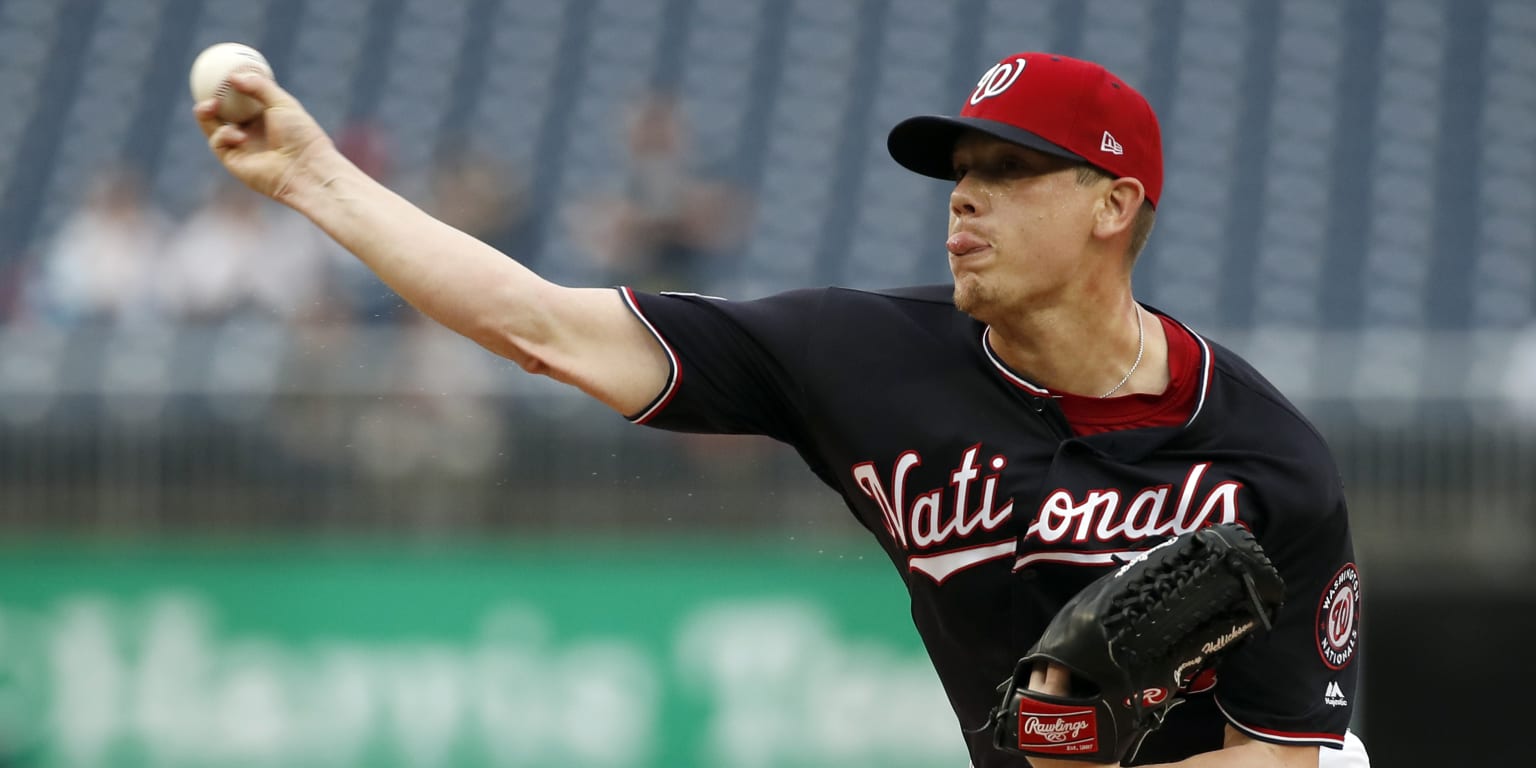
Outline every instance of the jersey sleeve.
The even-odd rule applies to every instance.
[[[1252,738],[1273,743],[1343,748],[1357,695],[1357,664],[1361,610],[1359,573],[1355,565],[1342,490],[1335,474],[1327,476],[1327,482],[1302,483],[1314,487],[1310,499],[1288,498],[1287,505],[1308,504],[1310,508],[1273,509],[1265,528],[1254,532],[1286,582],[1286,599],[1273,628],[1233,654],[1219,669],[1215,701],[1229,723]]]
[[[742,302],[690,294],[652,294],[621,289],[626,303],[663,346],[670,361],[670,374],[664,390],[643,410],[627,417],[635,423],[674,431],[764,435],[794,444],[803,435],[802,378],[806,350],[825,292],[808,289]]]

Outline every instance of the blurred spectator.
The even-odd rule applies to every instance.
[[[328,270],[336,288],[337,310],[359,323],[391,323],[400,321],[414,311],[391,289],[359,261],[327,239],[326,247]],[[338,150],[371,177],[382,180],[393,180],[393,157],[385,132],[368,120],[356,120],[338,131],[335,139]]]
[[[745,230],[744,221],[748,207],[742,193],[731,185],[707,179],[694,166],[696,154],[675,94],[654,90],[644,95],[633,108],[627,124],[627,155],[622,195],[618,200],[587,202],[574,220],[579,238],[588,244],[607,268],[611,282],[648,290],[701,290],[707,278],[706,263],[711,257],[738,245]]]
[[[1528,425],[1536,424],[1536,389],[1531,385],[1536,379],[1536,323],[1532,323],[1514,333],[1512,343],[1499,357],[1504,365],[1500,386],[1500,390],[1506,405],[1519,422]]]
[[[129,168],[112,168],[95,179],[81,205],[64,222],[44,252],[31,303],[34,310],[53,322],[66,325],[83,322],[140,322],[156,317],[156,307],[152,287],[160,262],[169,220],[151,204],[139,175]]]
[[[195,322],[221,320],[235,312],[243,302],[246,285],[241,272],[261,257],[265,248],[261,209],[265,199],[236,184],[221,183],[205,206],[195,211],[169,238],[166,254],[166,268],[157,283],[160,299],[168,314],[178,320]]]
[[[31,259],[24,251],[21,255],[9,256],[0,252],[0,324],[8,323],[22,316],[25,309],[25,287]]]
[[[487,478],[506,454],[508,437],[497,389],[504,364],[483,354],[477,345],[415,312],[400,325],[401,336],[388,367],[391,390],[399,394],[379,398],[356,413],[348,443],[356,448],[348,455],[366,475],[389,487],[392,499],[419,511],[422,525],[459,525],[487,521],[467,518],[488,507],[479,501],[497,491],[491,482],[464,483],[466,479]]]
[[[468,149],[459,141],[447,141],[435,164],[431,187],[431,199],[426,207],[434,216],[508,254],[518,254],[530,233],[527,199],[527,181],[524,175],[506,167],[493,157]]]
[[[263,315],[297,323],[335,320],[344,317],[344,307],[336,293],[331,259],[335,256],[334,244],[305,219],[290,209],[276,205],[262,198],[266,249],[246,265],[244,272],[248,281],[248,300],[252,309]],[[260,197],[245,190],[247,196]]]
[[[296,321],[323,316],[326,273],[321,238],[298,216],[237,184],[222,184],[205,206],[196,211],[172,237],[167,252],[167,271],[158,284],[168,314],[184,321],[215,322],[242,315]]]

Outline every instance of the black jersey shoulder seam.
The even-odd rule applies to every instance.
[[[1317,429],[1315,425],[1291,402],[1261,387],[1256,386],[1230,364],[1227,360],[1231,355],[1216,356],[1223,359],[1218,363],[1213,361],[1215,372],[1230,382],[1241,387],[1248,392],[1263,399],[1284,413],[1291,419],[1299,424],[1322,445],[1327,446],[1327,440]]]

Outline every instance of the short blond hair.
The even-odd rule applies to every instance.
[[[1133,263],[1145,248],[1155,224],[1156,210],[1151,202],[1144,200],[1133,224],[1131,241],[1128,251],[1128,257]],[[1077,183],[1081,186],[1087,186],[1105,180],[1112,180],[1116,177],[1094,166],[1085,164],[1077,166]]]

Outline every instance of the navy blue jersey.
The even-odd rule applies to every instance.
[[[881,292],[829,289],[796,291],[743,303],[693,295],[622,293],[665,348],[673,364],[667,388],[632,421],[674,431],[765,434],[791,445],[883,547],[909,589],[912,617],[964,731],[975,768],[1025,768],[1023,757],[994,750],[984,722],[1000,698],[997,688],[1065,601],[1116,563],[1116,557],[1207,524],[1240,521],[1252,530],[1286,580],[1287,598],[1275,628],[1227,658],[1215,679],[1205,675],[1127,763],[1166,762],[1220,747],[1227,722],[1260,740],[1291,744],[1341,747],[1357,692],[1359,589],[1340,478],[1324,440],[1299,412],[1239,356],[1195,336],[1201,351],[1199,390],[1191,417],[1181,426],[1124,430],[1074,437],[1054,399],[991,354],[983,325],[955,308],[948,285]]]

